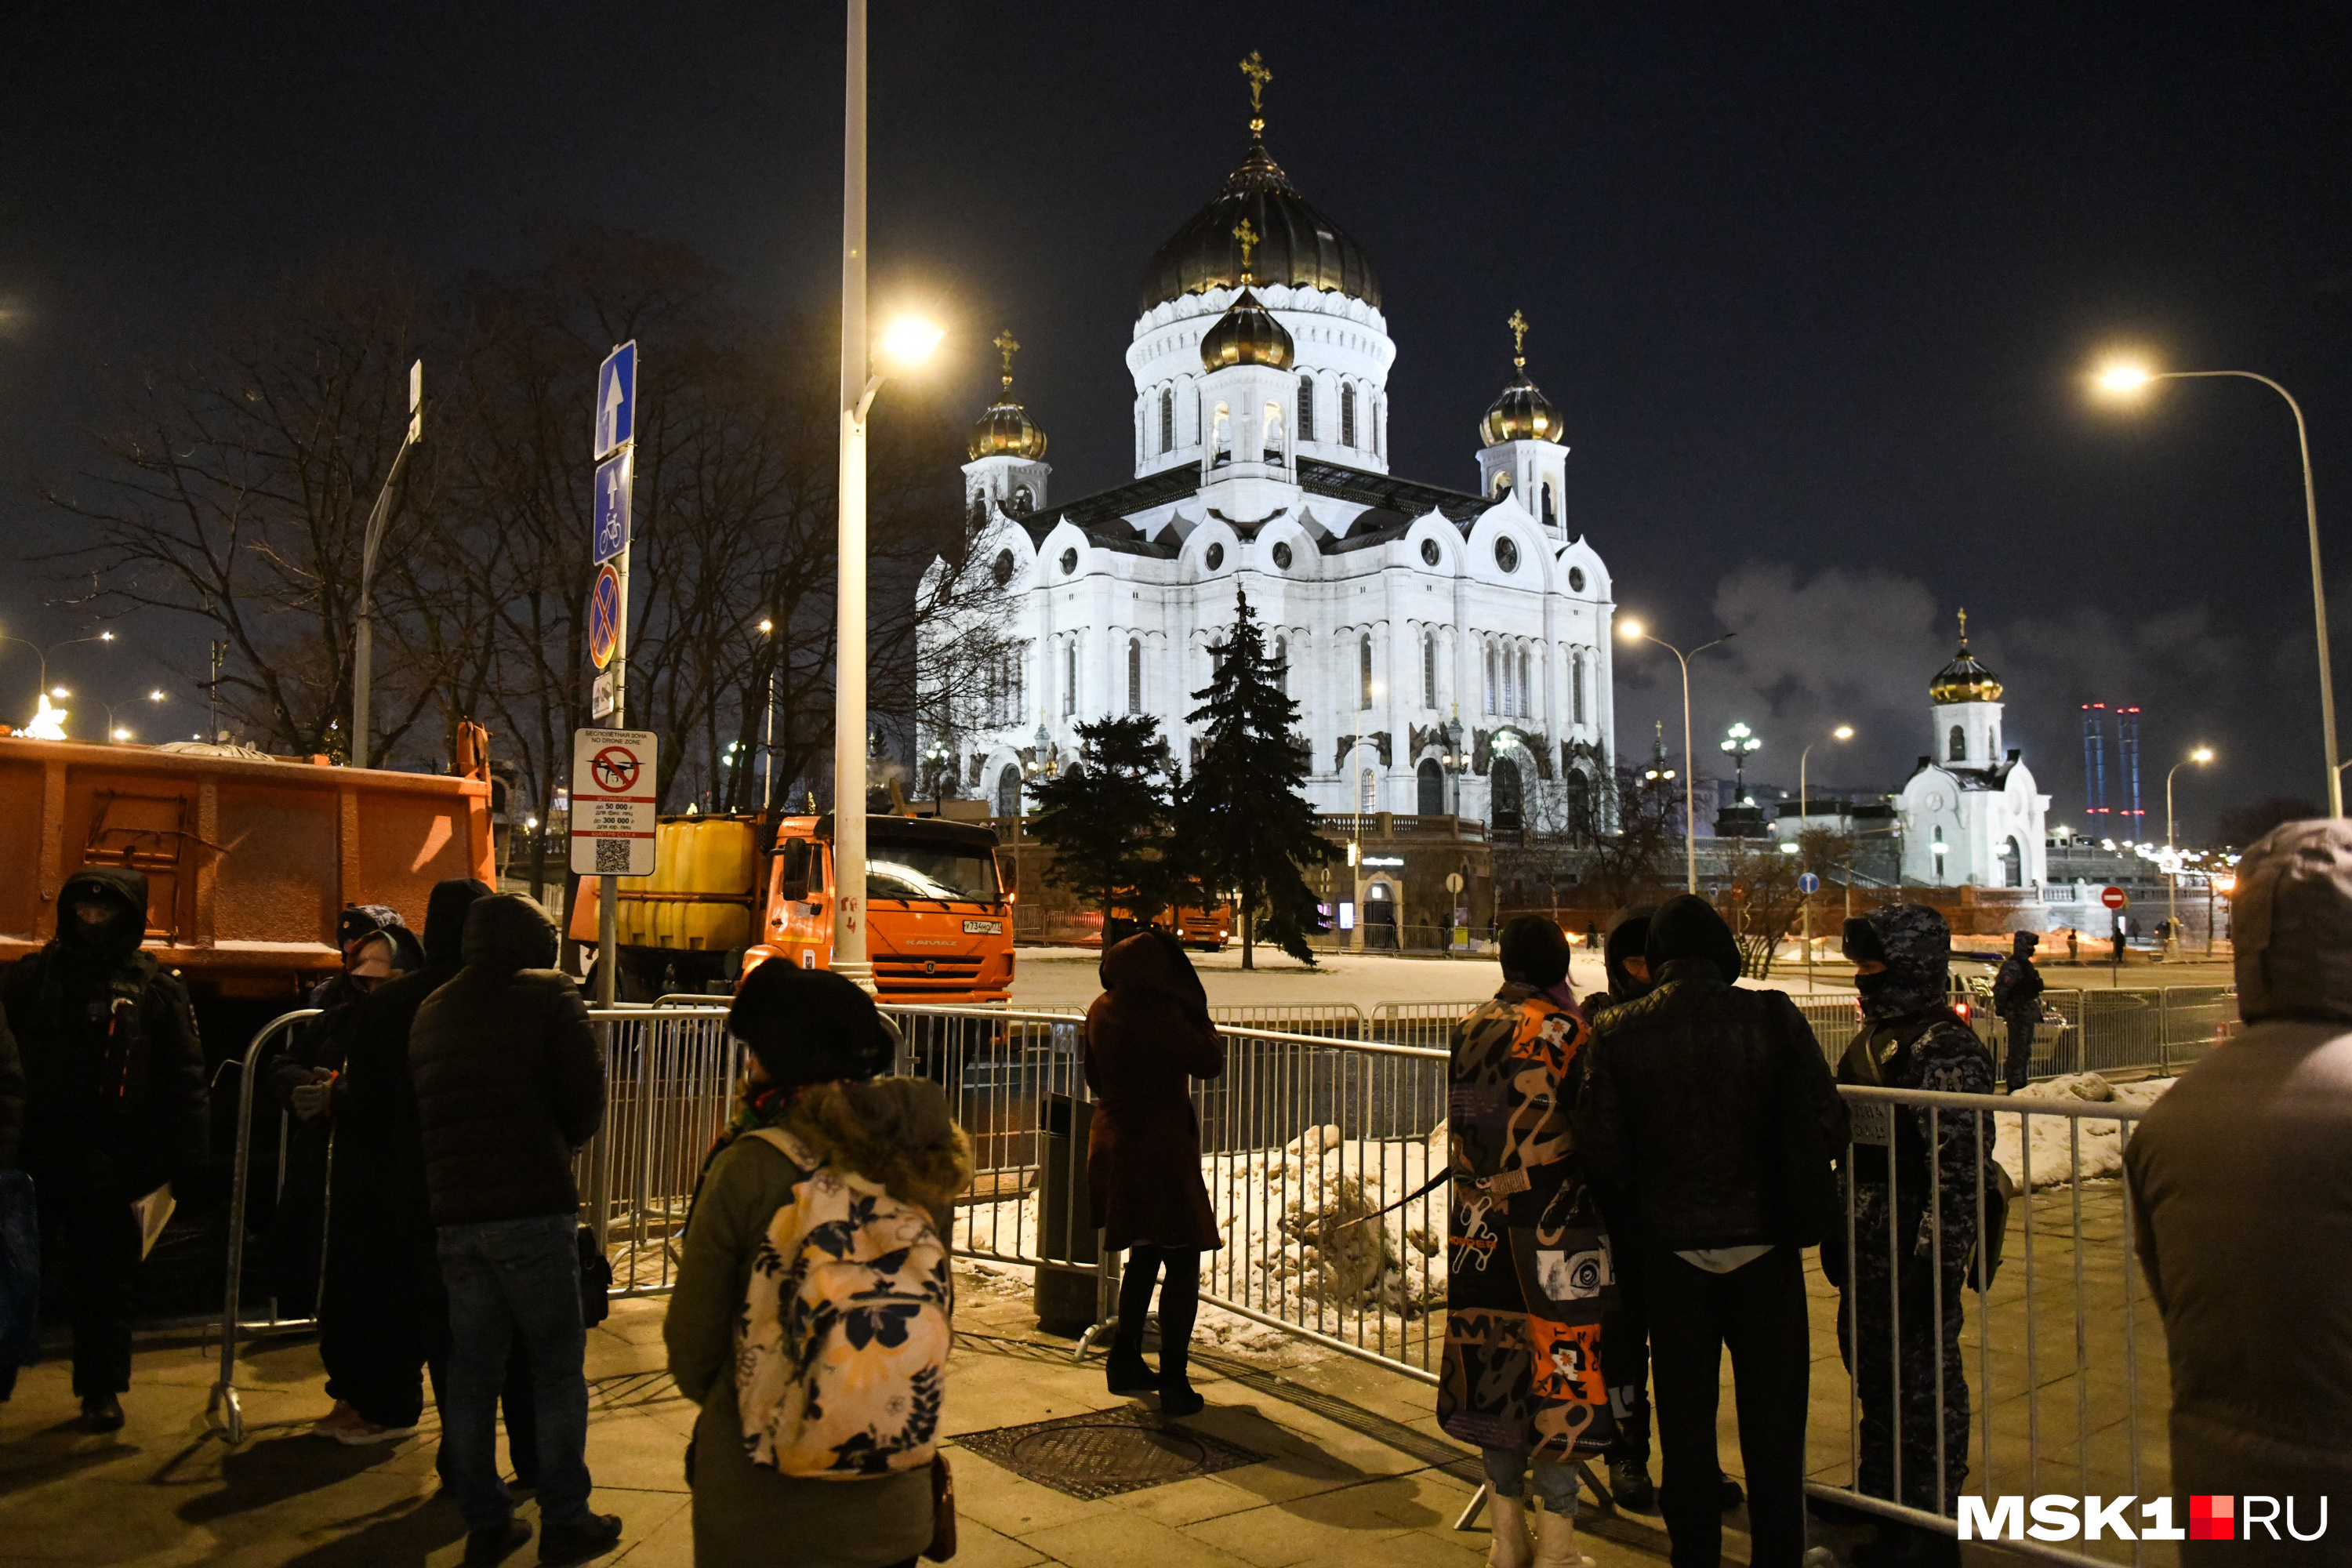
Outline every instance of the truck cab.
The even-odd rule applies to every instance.
[[[868,956],[877,991],[884,1002],[1001,1005],[1008,1001],[1013,975],[1012,897],[997,865],[997,837],[987,826],[930,818],[875,815],[867,818],[866,908]],[[775,959],[807,968],[830,968],[837,882],[834,859],[834,818],[829,815],[782,818],[778,824],[768,868],[762,929],[744,957],[744,969]]]

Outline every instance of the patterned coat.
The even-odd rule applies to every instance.
[[[1519,1452],[1547,1463],[1606,1447],[1614,1433],[1600,1359],[1600,1318],[1615,1296],[1609,1242],[1575,1154],[1569,1117],[1574,1100],[1572,1077],[1590,1032],[1577,1013],[1525,984],[1510,984],[1457,1025],[1453,1032],[1448,1109],[1451,1172],[1448,1237],[1448,1320],[1436,1412],[1443,1429],[1466,1443]]]

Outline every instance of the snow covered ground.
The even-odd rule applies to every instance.
[[[2079,1171],[2074,1150],[2074,1118],[1995,1113],[1995,1159],[2021,1189],[2026,1185],[2025,1152],[2030,1152],[2032,1188],[2062,1186],[2075,1179],[2089,1180],[2117,1177],[2122,1171],[2122,1122],[2100,1118],[2081,1118],[2079,1131]],[[2152,1078],[2114,1084],[2095,1072],[2067,1075],[2028,1086],[2013,1099],[2085,1102],[2145,1109],[2178,1079]],[[2031,1122],[2031,1151],[2024,1150],[2021,1124]]]

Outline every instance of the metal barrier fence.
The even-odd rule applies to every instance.
[[[2237,1025],[2235,987],[2212,985],[2124,990],[2076,989],[2044,991],[2042,1021],[2036,1027],[2028,1076],[2035,1080],[2084,1072],[2168,1075],[2192,1063]],[[1852,995],[1815,996],[1792,995],[1832,1063],[1843,1056],[1861,1022]],[[2007,1024],[1985,1009],[1980,998],[1971,1000],[1969,1020],[2000,1066],[2008,1050]]]

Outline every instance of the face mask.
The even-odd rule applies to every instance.
[[[1856,974],[1854,981],[1858,993],[1865,999],[1876,999],[1896,983],[1897,977],[1891,969],[1872,973]]]

